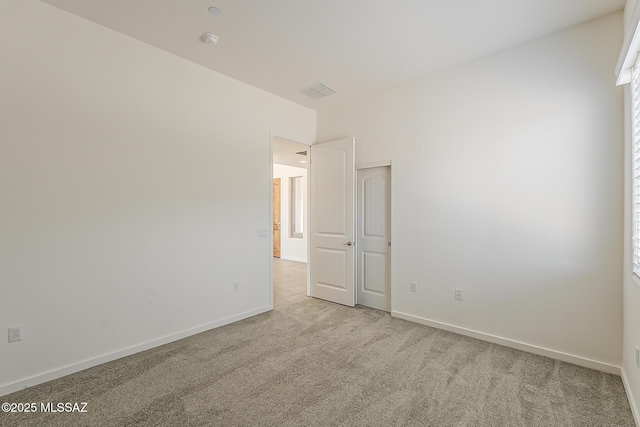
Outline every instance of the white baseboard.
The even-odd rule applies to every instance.
[[[281,256],[280,259],[292,261],[301,262],[306,263],[307,261],[306,259],[293,257],[285,256]]]
[[[440,322],[408,314],[396,311],[392,311],[391,315],[398,318],[425,325],[478,339],[535,354],[566,362],[620,376],[621,374],[621,368],[616,366],[570,354],[533,345],[477,331]]]
[[[175,341],[203,332],[260,314],[271,310],[273,307],[268,306],[245,312],[192,328],[110,353],[89,359],[53,370],[32,376],[12,383],[6,384],[0,386],[0,397],[29,387],[30,387],[87,369],[102,364]]]
[[[636,402],[627,376],[623,366],[621,370],[621,374],[622,380],[627,396],[629,403],[636,425],[636,426],[640,426],[640,413],[637,406],[635,402]]]

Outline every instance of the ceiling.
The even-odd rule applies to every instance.
[[[310,147],[289,141],[275,137],[274,136],[272,149],[273,151],[273,163],[306,169],[308,166],[308,162],[307,151]],[[306,154],[298,154],[303,152]]]
[[[316,110],[363,97],[433,72],[517,45],[621,9],[625,0],[316,0],[43,0],[50,4],[254,86]],[[317,100],[302,94],[298,90],[320,81],[336,90],[336,94]],[[200,38],[206,31],[220,36],[217,45],[204,43]],[[217,6],[222,13],[215,15],[207,12],[210,6]]]

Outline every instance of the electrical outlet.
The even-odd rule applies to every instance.
[[[417,292],[417,283],[415,282],[411,282],[410,285],[410,291],[413,292]]]
[[[460,301],[463,300],[463,293],[462,289],[455,289],[455,299]]]
[[[234,292],[238,292],[239,290],[239,283],[237,282],[233,282],[233,290]]]
[[[639,367],[640,367],[640,347],[636,347],[635,352],[635,356],[636,366]]]
[[[8,328],[8,342],[10,343],[20,341],[22,340],[22,327],[20,326],[15,326],[17,327],[12,327]]]

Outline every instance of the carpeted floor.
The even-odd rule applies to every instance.
[[[635,426],[620,377],[603,373],[393,318],[387,313],[365,308],[349,308],[308,297],[270,312],[0,398],[5,402],[87,402],[87,413],[0,414],[0,425],[5,426],[282,426]]]

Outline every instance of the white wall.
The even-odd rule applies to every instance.
[[[268,309],[272,303],[269,286],[271,249],[268,238],[258,238],[258,229],[268,229],[271,198],[269,132],[290,135],[309,144],[316,137],[314,112],[34,0],[3,0],[0,4],[0,295],[0,331],[17,324],[24,326],[24,341],[8,344],[5,334],[0,340],[0,394]],[[232,281],[240,282],[240,292],[233,292]]]
[[[640,279],[632,273],[631,230],[632,211],[631,168],[632,163],[631,142],[630,85],[625,85],[625,155],[624,164],[625,168],[624,209],[624,264],[623,273],[624,283],[623,287],[624,309],[622,359],[622,374],[636,422],[640,424],[640,414],[637,410],[640,406],[640,370],[636,365],[635,353],[636,346],[640,346]],[[627,0],[624,13],[625,33],[634,30],[630,27],[632,14],[637,5],[635,0]]]
[[[623,116],[622,89],[615,87],[614,69],[621,43],[622,13],[618,13],[393,89],[367,99],[318,112],[318,141],[326,141],[350,135],[357,137],[357,164],[391,159],[393,163],[392,225],[394,238],[392,265],[392,314],[443,327],[616,373],[621,363],[622,314],[621,275],[622,256]],[[454,301],[454,288],[463,289],[464,301]],[[409,292],[410,281],[418,282],[418,293]]]
[[[300,168],[277,164],[273,164],[273,178],[281,178],[281,259],[303,262],[307,262],[307,222],[308,218],[307,213],[307,172],[306,168]],[[304,199],[303,206],[304,219],[303,224],[303,238],[295,238],[291,237],[290,226],[290,178],[303,176]]]

